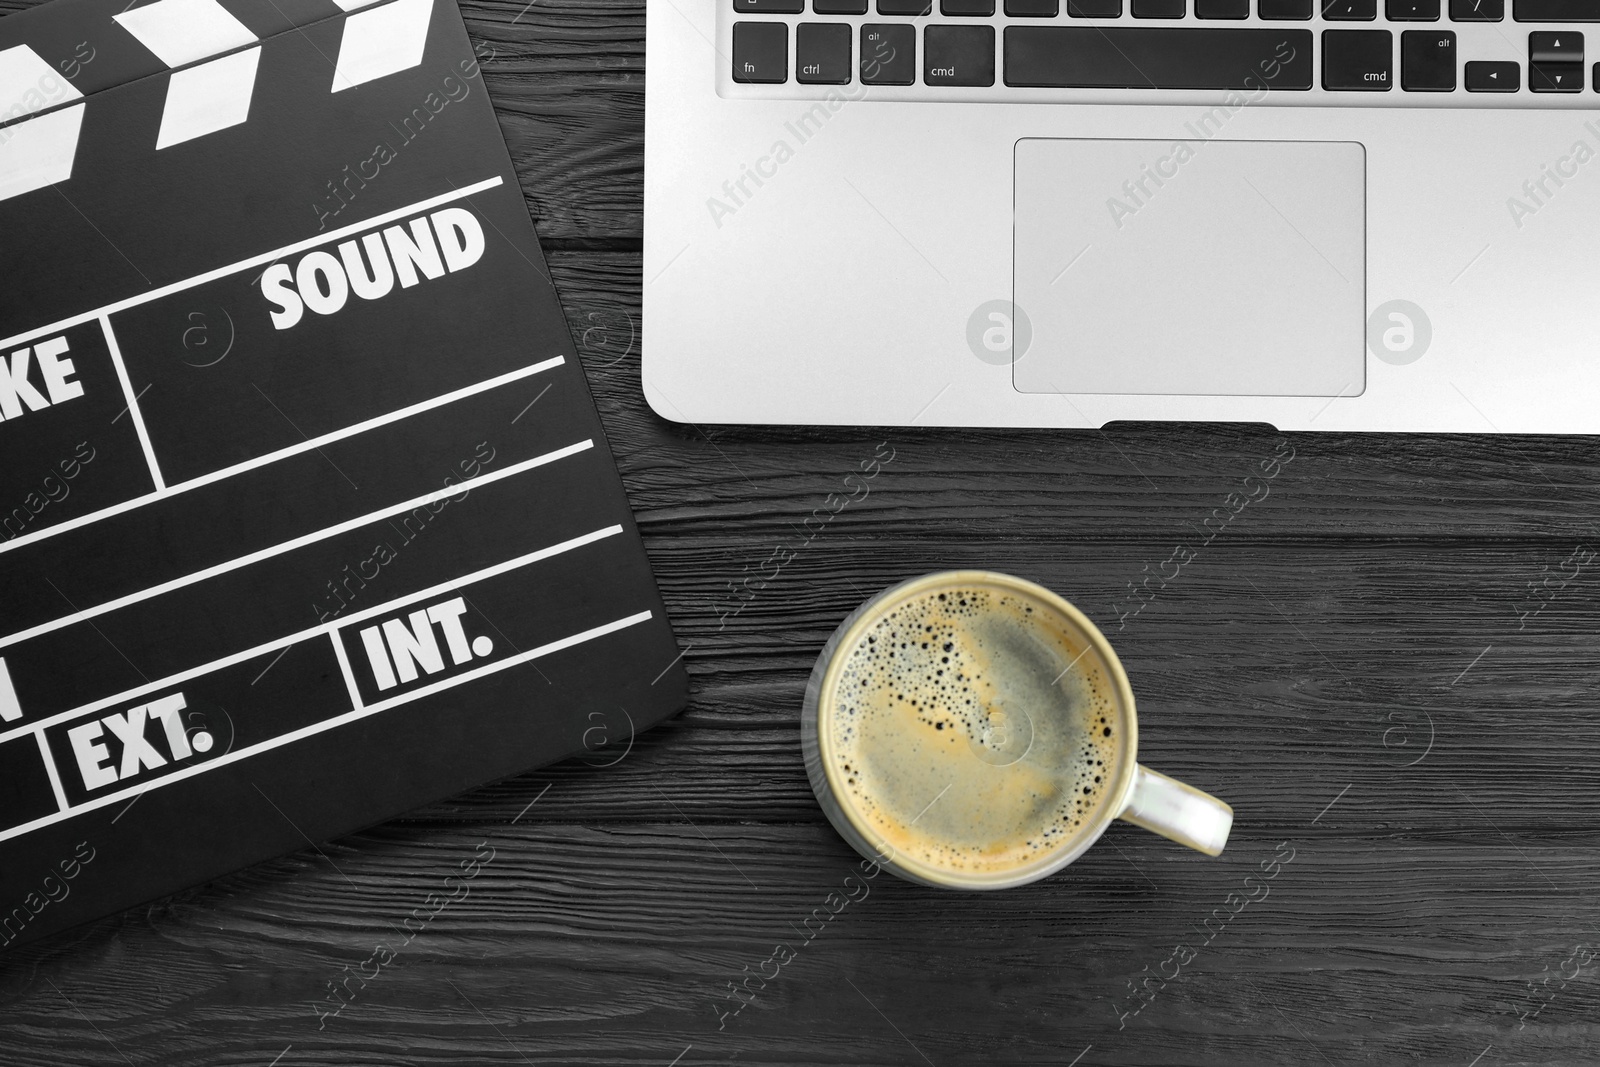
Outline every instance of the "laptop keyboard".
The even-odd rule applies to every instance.
[[[806,87],[862,86],[885,90],[884,98],[1125,101],[1155,102],[1230,92],[1252,94],[1251,102],[1341,105],[1594,107],[1600,104],[1600,64],[1586,59],[1583,24],[1600,22],[1600,0],[718,0],[731,65],[720,84],[724,95],[819,95]]]

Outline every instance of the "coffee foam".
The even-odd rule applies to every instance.
[[[889,849],[956,875],[1004,874],[1038,862],[1076,837],[1116,779],[1121,724],[1116,687],[1100,654],[1051,607],[1010,591],[965,586],[928,591],[890,609],[838,653],[840,670],[825,728],[830,734],[833,781],[847,804]]]

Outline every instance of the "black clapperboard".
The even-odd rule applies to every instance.
[[[454,0],[59,0],[0,20],[0,777],[0,944],[15,945],[608,741],[621,741],[683,706],[686,676],[469,41]]]

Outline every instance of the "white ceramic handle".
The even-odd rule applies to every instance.
[[[1233,821],[1233,810],[1228,804],[1202,791],[1140,765],[1136,768],[1135,779],[1127,804],[1120,818],[1211,856],[1219,856],[1224,849]]]

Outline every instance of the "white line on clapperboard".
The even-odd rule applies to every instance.
[[[577,454],[593,448],[593,439],[586,439],[497,471],[460,482],[257,551],[73,613],[0,638],[1,649],[197,583],[415,509]]]
[[[151,694],[297,644],[323,634],[328,634],[392,611],[396,606],[428,599],[447,591],[453,591],[622,533],[622,525],[611,525],[406,595],[250,648],[187,670],[0,733],[0,745],[31,731],[42,732],[52,726]],[[352,692],[353,707],[361,707],[359,695]]]
[[[163,493],[167,487],[156,460],[145,422],[138,404],[138,395],[133,390],[120,348],[111,326],[108,316],[102,315],[99,320],[111,359],[120,385],[128,401],[127,409],[149,469],[157,494]]]
[[[0,556],[24,544],[48,538],[96,522],[241,474],[291,456],[312,450],[502,386],[565,364],[565,357],[558,356],[353,425],[160,490],[0,544]]]
[[[0,340],[0,349],[45,334],[58,332],[104,316],[109,316],[253,267],[271,263],[281,258],[381,226],[398,218],[473,195],[502,185],[502,177],[497,176],[451,191],[334,231],[311,238],[223,267],[85,312]]]
[[[83,321],[98,316],[147,462],[158,490],[0,544],[0,555],[18,548],[241,474],[298,454],[307,452],[563,365],[566,359],[559,355],[540,362],[254,458],[171,486],[165,485],[156,462],[146,428],[109,323],[109,314],[124,307],[113,305],[84,316]],[[319,238],[316,244],[335,240],[355,229],[366,229],[456,197],[450,193]],[[61,323],[0,343],[0,348],[16,340],[66,327]],[[237,272],[259,262],[253,259],[212,274]],[[270,254],[275,257],[308,246],[304,243]],[[149,293],[122,303],[127,306],[152,297]],[[468,187],[468,191],[500,183],[497,177],[490,182]],[[78,324],[78,320],[62,320],[67,324]]]
[[[43,730],[36,731],[35,736],[38,743],[54,797],[57,802],[59,812],[66,812],[69,808],[58,770],[56,766]]]
[[[646,610],[547,644],[520,654],[396,697],[331,718],[185,769],[142,785],[94,799],[83,804],[33,821],[0,833],[1,842],[67,819],[228,765],[250,757],[324,732],[436,693],[647,621],[652,618],[652,611]]]

